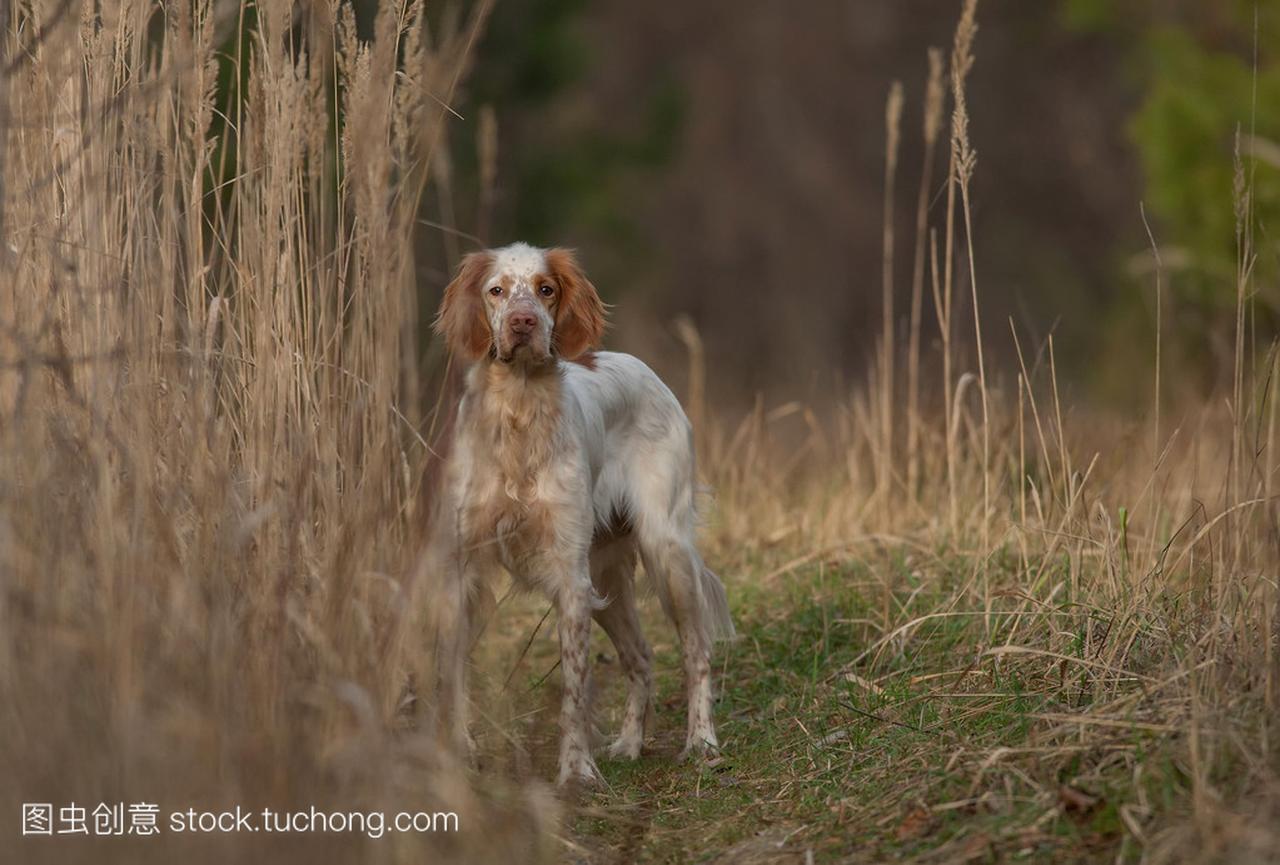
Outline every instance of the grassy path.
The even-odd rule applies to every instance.
[[[653,602],[645,603],[646,629],[657,651],[656,721],[640,761],[602,761],[610,792],[583,797],[573,820],[567,860],[586,863],[643,862],[1103,861],[1139,853],[1124,831],[1123,817],[1150,816],[1149,790],[1132,790],[1133,768],[1155,735],[1142,729],[1074,727],[1068,736],[1057,719],[1076,713],[1089,701],[1088,679],[1050,660],[984,657],[986,628],[980,611],[958,607],[947,584],[916,585],[905,567],[888,563],[896,590],[886,598],[881,578],[864,568],[815,568],[762,586],[732,587],[740,638],[717,652],[721,755],[701,764],[675,763],[683,732],[683,702],[675,637]],[[542,701],[541,708],[516,707],[517,716],[529,719],[538,772],[553,774],[555,677],[536,685],[555,660],[555,639],[543,638],[525,661],[521,673]],[[616,730],[624,688],[606,638],[596,633],[597,722],[607,734]],[[885,601],[890,602],[892,626],[933,615],[892,639],[882,640]],[[1179,784],[1175,772],[1147,774],[1152,790]],[[995,626],[1012,628],[1017,616],[1005,616]]]

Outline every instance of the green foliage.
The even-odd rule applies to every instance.
[[[1062,19],[1065,25],[1073,30],[1088,31],[1102,30],[1115,26],[1117,11],[1112,0],[1064,0],[1062,11]]]
[[[534,242],[554,243],[556,231],[567,225],[585,226],[623,242],[633,239],[632,227],[618,190],[633,173],[659,168],[671,158],[685,114],[684,92],[670,79],[656,86],[638,129],[626,135],[586,127],[560,147],[534,152],[522,160],[518,178],[519,190],[511,220],[517,234]]]
[[[586,5],[585,0],[536,0],[518,6],[501,7],[490,17],[472,83],[474,101],[503,108],[545,104],[580,80],[591,63],[586,44],[574,27]]]
[[[1266,231],[1280,213],[1280,117],[1272,108],[1280,102],[1280,65],[1268,48],[1270,39],[1280,32],[1280,0],[1229,0],[1173,13],[1151,0],[1126,4],[1102,0],[1063,0],[1061,20],[1070,29],[1114,36],[1136,46],[1134,70],[1141,96],[1129,130],[1143,167],[1147,208],[1157,218],[1160,243],[1181,253],[1165,263],[1180,274],[1172,283],[1179,300],[1188,301],[1210,317],[1234,305],[1237,261],[1236,170],[1237,152],[1251,188],[1257,257],[1256,282],[1266,291],[1277,275],[1275,244]],[[1253,51],[1255,37],[1260,48],[1255,80]]]
[[[580,232],[605,237],[614,248],[634,246],[636,235],[626,202],[634,201],[632,184],[669,163],[675,154],[686,113],[686,93],[674,75],[655,74],[625,127],[606,127],[588,113],[567,118],[554,109],[587,85],[590,71],[604,59],[595,55],[580,30],[587,7],[585,0],[534,0],[516,6],[501,7],[492,15],[471,83],[470,103],[493,105],[500,119],[499,150],[504,154],[502,199],[510,204],[498,214],[497,238],[520,238],[535,243],[554,244]],[[554,135],[522,135],[517,151],[502,149],[504,121],[527,126],[539,118],[535,111],[550,115]],[[457,150],[462,153],[474,152],[473,144],[465,141]]]
[[[1197,277],[1187,283],[1198,301],[1210,306],[1234,304],[1234,275],[1238,258],[1236,241],[1237,223],[1234,196],[1236,149],[1252,182],[1254,214],[1259,225],[1275,224],[1280,213],[1280,166],[1258,159],[1250,166],[1251,133],[1263,142],[1280,141],[1280,118],[1268,108],[1280,103],[1280,65],[1259,68],[1256,82],[1258,111],[1254,112],[1254,79],[1250,61],[1235,55],[1202,49],[1186,32],[1163,28],[1148,37],[1146,65],[1154,71],[1143,104],[1132,124],[1132,135],[1142,159],[1150,205],[1174,236],[1172,240],[1189,252],[1188,266]],[[1259,277],[1274,276],[1274,260],[1265,254],[1259,259]]]

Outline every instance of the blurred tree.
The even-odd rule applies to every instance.
[[[1128,129],[1143,169],[1146,202],[1166,270],[1166,358],[1181,369],[1200,371],[1202,389],[1231,371],[1237,263],[1237,152],[1245,181],[1250,186],[1256,260],[1252,275],[1258,338],[1271,339],[1280,323],[1280,243],[1267,227],[1280,223],[1280,124],[1280,58],[1271,50],[1280,31],[1280,0],[1216,0],[1212,3],[1183,0],[1140,0],[1121,4],[1106,0],[1062,0],[1062,18],[1070,29],[1107,35],[1135,46],[1129,75],[1139,97]],[[1149,341],[1133,338],[1152,327],[1152,306],[1141,302],[1146,292],[1121,294],[1102,323],[1107,332],[1105,361],[1096,365],[1095,385],[1111,395],[1128,399],[1143,381],[1132,373],[1151,364]],[[1142,271],[1143,285],[1151,279]]]
[[[1276,290],[1277,246],[1266,230],[1280,214],[1280,115],[1273,110],[1280,102],[1280,59],[1267,50],[1280,30],[1280,3],[1275,0],[1229,0],[1212,3],[1182,3],[1157,0],[1118,4],[1105,0],[1064,0],[1064,20],[1072,28],[1121,33],[1138,44],[1134,71],[1143,95],[1129,129],[1144,169],[1147,206],[1159,220],[1163,242],[1183,254],[1170,257],[1185,275],[1175,283],[1182,298],[1210,308],[1234,306],[1237,254],[1234,198],[1236,145],[1252,186],[1258,257],[1256,284],[1266,305],[1274,311],[1280,304]],[[1258,50],[1255,93],[1254,63],[1255,15]]]
[[[654,74],[626,129],[606,126],[589,107],[574,103],[582,91],[580,84],[602,62],[583,33],[587,0],[530,0],[501,7],[490,17],[466,97],[468,105],[492,105],[497,113],[500,162],[498,204],[493,242],[519,238],[542,244],[603,238],[621,248],[637,244],[637,234],[629,220],[623,191],[636,176],[663,166],[673,157],[683,124],[686,98],[674,75]],[[475,182],[476,125],[459,124],[455,150],[466,181]]]

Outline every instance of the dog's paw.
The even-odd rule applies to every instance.
[[[557,782],[557,786],[564,790],[596,790],[603,789],[606,785],[593,760],[587,755],[581,754],[562,760]]]
[[[690,737],[677,759],[682,762],[691,762],[714,757],[719,755],[720,749],[714,733],[708,736]]]
[[[610,758],[634,760],[639,758],[642,748],[642,737],[638,736],[622,734],[608,746],[606,753]]]

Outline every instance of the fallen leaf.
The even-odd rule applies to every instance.
[[[897,828],[895,835],[898,841],[905,841],[919,838],[927,834],[932,829],[934,821],[930,811],[922,807],[916,807],[907,813]]]
[[[1061,785],[1058,792],[1059,805],[1064,811],[1085,814],[1094,809],[1100,803],[1101,798],[1090,794],[1070,785]]]
[[[966,840],[958,852],[958,862],[969,862],[986,856],[990,850],[992,841],[987,834],[979,832]]]

